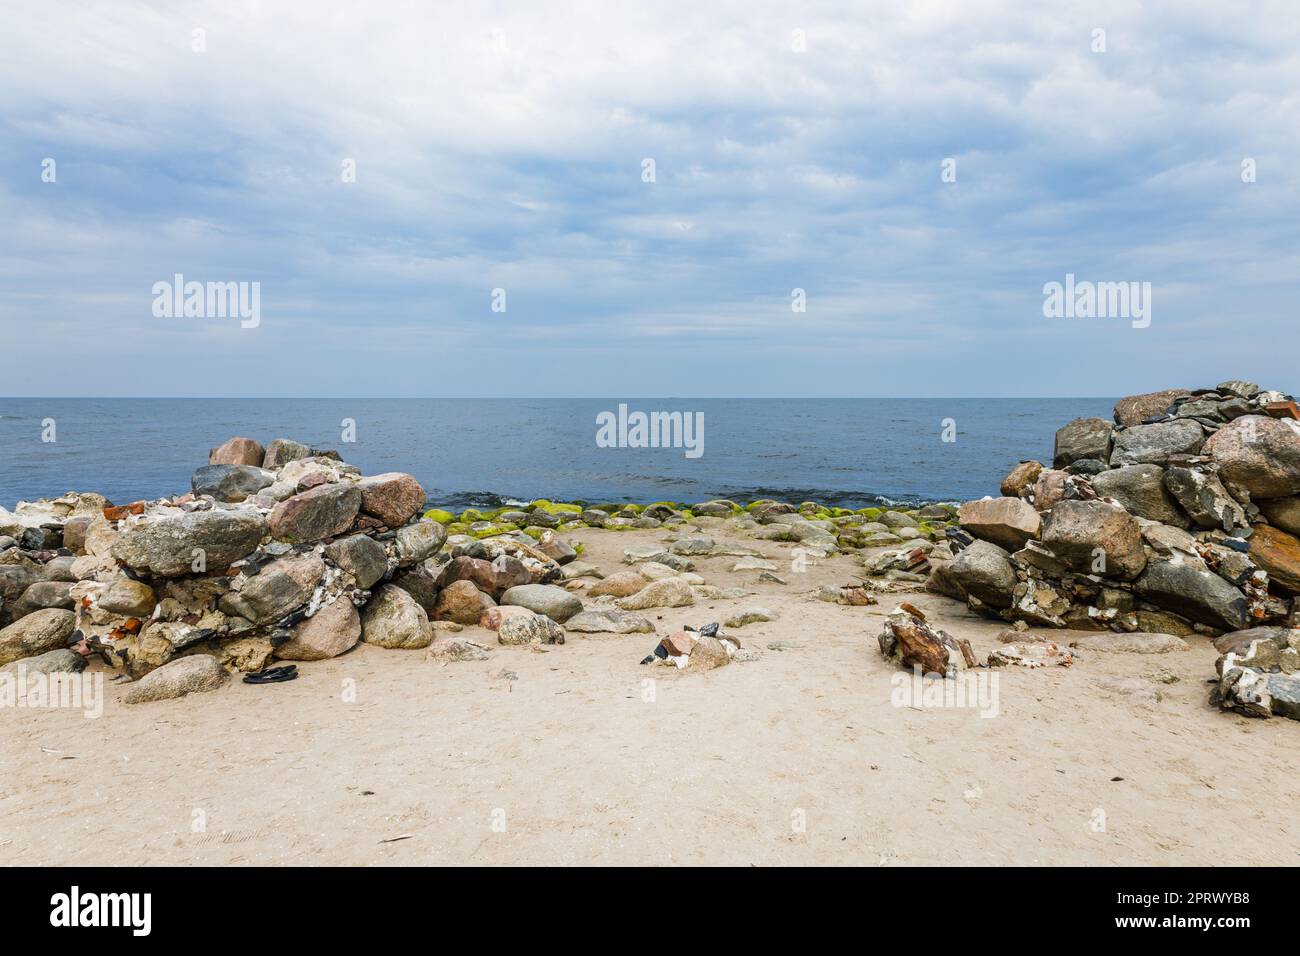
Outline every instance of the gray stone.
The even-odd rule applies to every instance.
[[[1175,558],[1151,562],[1134,584],[1135,592],[1150,603],[1211,627],[1232,631],[1243,629],[1247,621],[1247,604],[1242,594],[1224,579],[1196,562],[1186,559]]]
[[[447,535],[445,527],[436,521],[424,519],[397,529],[395,540],[398,563],[400,567],[407,567],[429,558],[445,543]]]
[[[388,560],[385,548],[380,543],[365,535],[355,535],[336,540],[326,547],[325,554],[338,567],[352,574],[359,588],[367,589],[380,580],[387,571]]]
[[[276,538],[292,544],[316,542],[333,537],[348,530],[359,512],[362,496],[361,490],[352,481],[318,486],[293,496],[277,504],[271,512],[269,522],[271,534]]]
[[[1187,467],[1171,466],[1164,477],[1164,485],[1196,526],[1203,528],[1220,528],[1227,530],[1248,525],[1243,507],[1227,491],[1215,475]]]
[[[156,577],[176,577],[194,573],[196,561],[200,559],[207,570],[220,570],[253,552],[267,531],[267,524],[260,514],[245,510],[210,510],[154,519],[127,529],[111,546],[111,555],[134,570],[148,573]]]
[[[1161,423],[1134,426],[1117,433],[1110,462],[1112,466],[1119,466],[1139,464],[1166,464],[1171,456],[1197,454],[1205,442],[1204,428],[1194,421],[1184,419]]]
[[[594,607],[583,611],[564,622],[566,630],[583,633],[616,633],[620,634],[641,633],[653,633],[655,628],[652,622],[643,615],[613,607]]]
[[[355,607],[350,600],[341,596],[332,603],[319,608],[315,614],[294,626],[291,639],[274,650],[278,659],[298,661],[311,661],[333,658],[347,651],[357,644],[361,637],[361,619]]]
[[[1043,524],[1041,543],[1075,572],[1131,579],[1141,572],[1146,562],[1140,527],[1132,515],[1120,507],[1101,500],[1085,501],[1066,500],[1056,503]]]
[[[632,595],[617,600],[617,605],[625,610],[641,610],[657,607],[679,607],[693,605],[695,601],[695,594],[689,582],[680,577],[672,577],[653,582]]]
[[[70,649],[60,648],[45,653],[15,661],[0,667],[0,671],[15,674],[24,672],[28,675],[42,675],[72,673],[79,673],[86,668],[86,660],[82,655]]]
[[[0,629],[0,665],[24,658],[44,654],[52,650],[64,648],[75,627],[75,614],[69,610],[55,608],[36,611]]]
[[[583,606],[581,600],[562,588],[550,585],[528,584],[510,588],[503,593],[499,603],[503,605],[521,606],[552,619],[557,622],[563,623],[583,610]]]
[[[273,473],[258,467],[247,465],[218,464],[201,467],[195,471],[192,477],[192,489],[195,495],[207,495],[224,502],[241,502],[274,483],[275,477]]]
[[[1288,496],[1288,497],[1269,499],[1258,501],[1258,506],[1270,524],[1294,535],[1300,535],[1300,496]]]
[[[1061,469],[1081,459],[1095,459],[1104,462],[1108,460],[1111,452],[1113,426],[1109,421],[1099,418],[1079,418],[1068,423],[1056,432],[1053,462],[1053,468]]]
[[[778,619],[780,613],[764,607],[755,606],[738,610],[725,620],[725,626],[732,628],[737,628],[753,623],[761,623],[774,621]]]
[[[217,605],[226,613],[244,618],[256,625],[277,621],[308,602],[325,571],[323,560],[313,554],[286,556],[269,563],[255,576],[243,579],[240,590],[229,592],[221,597]]]
[[[1091,480],[1093,488],[1098,495],[1114,499],[1133,515],[1180,527],[1187,527],[1188,520],[1165,488],[1165,470],[1154,464],[1139,464],[1119,467],[1097,474]]]
[[[312,451],[308,446],[290,439],[278,438],[272,440],[266,447],[261,467],[268,469],[277,469],[290,462],[303,459],[311,456]]]
[[[229,674],[216,658],[209,655],[197,654],[178,658],[157,668],[132,685],[123,698],[127,705],[183,697],[190,693],[213,691],[229,683]]]
[[[544,615],[534,614],[530,615],[512,615],[504,619],[497,630],[498,642],[504,645],[549,644],[563,644],[565,640],[565,628],[554,620]]]
[[[135,580],[123,575],[119,575],[111,581],[95,602],[97,607],[111,613],[140,617],[148,616],[157,604],[156,594],[150,586],[141,581]]]
[[[1211,456],[1218,465],[1220,477],[1225,484],[1244,489],[1252,498],[1265,499],[1286,497],[1300,493],[1300,422],[1288,419],[1276,419],[1248,414],[1219,429],[1205,444],[1204,453]]]
[[[433,639],[433,631],[426,613],[407,592],[392,585],[384,585],[376,593],[362,614],[362,640],[368,644],[395,649],[411,649],[427,647]]]
[[[987,541],[977,540],[960,552],[946,566],[946,575],[965,593],[992,607],[1006,608],[1011,606],[1017,581],[1016,573],[1007,551]]]
[[[1042,519],[1034,506],[1018,497],[1001,497],[970,501],[962,504],[958,513],[958,520],[962,528],[975,537],[991,542],[1007,550],[1020,549],[1027,541],[1039,537]]]

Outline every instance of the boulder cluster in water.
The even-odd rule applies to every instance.
[[[1224,707],[1255,716],[1283,715],[1300,719],[1300,630],[1294,629],[1300,583],[1300,410],[1290,397],[1244,381],[1229,381],[1208,389],[1173,389],[1125,398],[1115,405],[1113,421],[1092,417],[1072,421],[1057,431],[1052,468],[1035,461],[1022,462],[1001,482],[1001,496],[963,503],[949,540],[956,555],[948,562],[932,562],[928,588],[964,600],[979,613],[1033,626],[1103,630],[1167,636],[1208,635],[1221,653],[1215,699]]]

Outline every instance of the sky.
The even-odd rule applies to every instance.
[[[0,63],[0,396],[810,396],[1107,396],[1241,378],[1300,392],[1296,342],[1300,280],[1300,20],[1292,3],[827,2],[427,3],[77,3],[5,4]],[[1044,316],[1045,283],[1076,281],[1150,283],[1150,319]],[[257,283],[257,324],[229,316],[156,316],[156,282]]]

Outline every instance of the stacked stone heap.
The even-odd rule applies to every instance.
[[[1226,707],[1261,716],[1274,713],[1300,717],[1300,632],[1295,629],[1300,580],[1300,411],[1291,397],[1244,381],[1227,381],[1214,388],[1169,390],[1123,398],[1115,407],[1113,421],[1090,417],[1069,422],[1056,433],[1052,466],[1023,461],[1002,480],[1001,496],[963,503],[948,538],[955,555],[950,562],[932,562],[929,588],[966,601],[979,613],[1036,626],[1212,637],[1221,653],[1218,698]]]

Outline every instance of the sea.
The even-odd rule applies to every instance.
[[[690,503],[722,496],[745,502],[761,497],[850,507],[954,501],[998,494],[1000,478],[1022,458],[1050,462],[1055,430],[1074,417],[1110,417],[1114,398],[817,399],[310,399],[0,398],[0,506],[74,491],[97,491],[117,504],[187,492],[193,470],[207,463],[208,450],[237,434],[266,443],[277,437],[292,438],[319,449],[332,449],[367,474],[401,470],[416,475],[432,503],[450,510],[500,506],[543,498],[592,504],[667,501]],[[599,424],[617,417],[624,404],[623,421],[635,423],[634,412],[681,412],[704,426],[695,447],[619,447],[616,428],[598,442]]]

